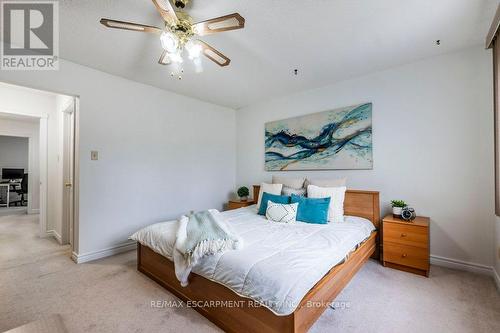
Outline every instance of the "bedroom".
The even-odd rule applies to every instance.
[[[192,0],[183,10],[196,22],[237,12],[244,18],[244,28],[200,37],[231,59],[230,65],[221,67],[206,57],[201,57],[202,72],[198,73],[197,64],[185,54],[184,72],[157,63],[163,49],[157,35],[108,28],[99,23],[102,18],[159,26],[164,22],[151,0],[109,1],[59,1],[59,62],[57,70],[0,70],[0,82],[80,97],[77,123],[76,165],[80,184],[75,204],[75,243],[70,252],[41,253],[38,261],[11,262],[7,256],[1,257],[2,295],[0,299],[0,331],[43,320],[60,320],[68,331],[219,331],[218,326],[188,306],[166,306],[181,300],[137,270],[136,243],[127,239],[138,230],[156,223],[178,219],[181,215],[214,208],[222,212],[231,200],[242,206],[252,204],[253,185],[272,182],[273,176],[317,180],[346,178],[347,189],[379,192],[379,222],[392,213],[391,200],[404,200],[421,216],[429,217],[429,278],[383,266],[381,262],[370,258],[330,302],[336,302],[313,321],[310,331],[397,331],[411,321],[415,331],[498,331],[499,296],[496,290],[500,268],[500,220],[495,215],[494,75],[492,50],[484,46],[497,9],[498,1],[367,1],[233,2],[225,0]],[[288,171],[269,171],[266,167],[266,124],[333,111],[371,102],[372,166]],[[249,200],[241,204],[236,191],[247,186]],[[383,257],[383,229],[378,229],[377,249]],[[91,152],[98,152],[98,160],[92,159]],[[318,122],[306,117],[304,123]],[[236,209],[222,214],[237,214]]]

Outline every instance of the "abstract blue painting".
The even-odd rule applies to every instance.
[[[302,170],[362,169],[373,169],[372,150],[372,102],[333,110],[271,122],[265,124],[265,167],[267,171]]]

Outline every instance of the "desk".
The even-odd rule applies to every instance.
[[[6,192],[6,203],[1,203],[0,206],[2,206],[9,207],[10,193],[10,184],[8,183],[0,183],[0,192],[1,194],[3,192],[3,188],[5,188]]]
[[[2,189],[5,188],[6,194],[6,203],[0,203],[0,207],[1,206],[9,207],[10,203],[10,190],[15,191],[20,185],[21,187],[21,183],[17,182],[7,182],[3,183],[0,183],[0,196],[1,196],[4,190]]]

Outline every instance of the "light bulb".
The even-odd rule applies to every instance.
[[[202,50],[202,46],[198,43],[194,42],[190,40],[186,43],[185,47],[188,52],[189,58],[192,60],[196,58],[199,58]]]
[[[183,61],[182,57],[179,52],[174,52],[176,53],[171,53],[170,52],[169,57],[172,62],[178,63],[182,63]]]
[[[174,53],[177,50],[179,43],[178,39],[176,35],[170,32],[165,31],[161,34],[160,38],[161,44],[163,48],[164,49],[170,53]]]

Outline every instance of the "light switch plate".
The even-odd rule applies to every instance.
[[[98,151],[91,151],[91,160],[98,160]]]

